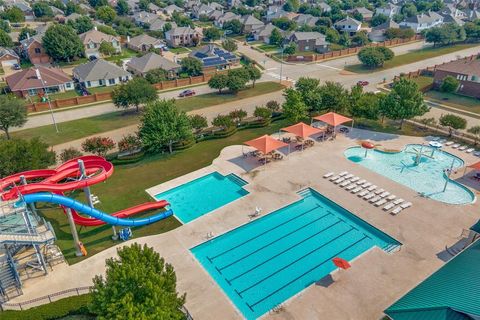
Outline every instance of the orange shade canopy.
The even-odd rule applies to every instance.
[[[288,144],[273,138],[268,135],[265,135],[258,138],[251,140],[245,142],[246,145],[251,146],[265,154],[277,149],[288,146]]]
[[[350,263],[346,260],[342,258],[338,257],[336,257],[332,259],[332,261],[335,265],[336,266],[343,269],[347,269],[351,267]]]
[[[471,165],[468,165],[469,168],[474,168],[472,169],[480,170],[480,161],[478,162],[477,162]]]
[[[329,112],[329,113],[314,117],[313,119],[324,122],[332,126],[336,126],[346,122],[349,122],[353,120],[353,119],[344,116],[333,112]]]
[[[312,135],[322,132],[323,130],[313,127],[302,122],[301,122],[294,125],[280,129],[284,131],[297,135],[296,136],[302,137],[304,139]]]
[[[362,142],[361,146],[364,148],[368,149],[372,149],[376,147],[375,146],[373,143],[367,141],[363,141],[365,142]]]

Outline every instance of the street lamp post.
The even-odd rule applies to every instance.
[[[37,78],[41,81],[42,87],[43,90],[46,97],[51,115],[53,124],[57,133],[59,133],[58,127],[55,118],[54,113],[52,108],[50,99],[49,98],[48,93],[46,89],[46,85],[42,77],[38,68],[35,69],[35,70]]]
[[[282,82],[283,72],[283,66],[284,52],[285,46],[283,43],[282,45],[281,57],[280,74],[280,83]]]

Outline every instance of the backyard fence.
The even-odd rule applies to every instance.
[[[415,35],[414,37],[403,39],[394,39],[376,43],[372,43],[366,46],[357,47],[344,49],[333,51],[328,52],[320,54],[302,55],[290,55],[285,59],[289,62],[299,62],[297,61],[308,62],[319,61],[329,59],[336,58],[349,55],[357,54],[362,48],[367,47],[389,47],[408,43],[417,41],[423,39],[421,35]]]

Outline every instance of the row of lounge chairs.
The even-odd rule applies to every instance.
[[[333,172],[326,173],[323,177],[338,185],[346,190],[362,198],[377,207],[383,206],[383,211],[390,211],[390,214],[395,215],[412,206],[412,203],[399,198],[387,191],[374,185],[371,183],[346,171],[336,174]]]
[[[429,140],[434,141],[441,143],[454,149],[456,149],[460,151],[464,151],[467,153],[472,153],[476,156],[480,157],[480,151],[476,151],[475,148],[472,148],[467,145],[463,145],[459,143],[457,143],[453,141],[446,141],[448,140],[443,138],[437,137],[433,137],[433,138]]]

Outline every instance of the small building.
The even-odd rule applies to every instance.
[[[163,42],[159,39],[150,36],[146,34],[142,34],[137,36],[130,39],[129,40],[127,44],[128,48],[132,49],[132,50],[140,52],[144,52],[148,51],[153,48],[160,48],[164,46]]]
[[[480,59],[464,58],[466,59],[460,59],[437,66],[434,73],[434,86],[438,88],[442,84],[445,77],[447,76],[451,76],[459,80],[460,84],[457,93],[476,98],[480,98]]]
[[[148,11],[152,13],[157,14],[161,13],[162,9],[158,6],[153,3],[149,3],[148,6]]]
[[[174,4],[171,4],[164,8],[163,9],[163,13],[169,16],[172,16],[175,12],[179,12],[180,13],[184,12],[184,9],[181,8]]]
[[[381,14],[391,18],[395,15],[399,13],[400,13],[400,7],[396,5],[391,3],[387,3],[386,5],[376,8],[375,13],[376,14]]]
[[[175,78],[181,68],[180,65],[161,56],[155,53],[151,52],[141,57],[134,57],[126,64],[127,70],[137,76],[144,77],[148,71],[156,69],[162,69],[168,72],[168,78]]]
[[[218,69],[224,69],[229,66],[233,65],[238,64],[240,60],[237,56],[232,53],[222,49],[212,44],[209,44],[198,49],[190,53],[189,56],[197,59],[201,61],[204,68],[212,67],[216,67]]]
[[[101,59],[97,59],[78,66],[73,69],[73,75],[76,80],[87,88],[117,85],[129,81],[131,78],[131,74],[126,71],[122,68],[114,64]]]
[[[248,15],[241,17],[240,22],[242,23],[243,27],[243,33],[248,34],[252,32],[254,30],[260,28],[264,26],[264,23],[256,18],[252,15]]]
[[[172,28],[176,28],[177,26],[177,24],[173,21],[166,21],[159,18],[155,20],[149,25],[149,30],[152,31],[162,31],[162,33],[165,29],[165,27],[168,23],[171,27]]]
[[[342,32],[345,32],[351,35],[353,35],[359,31],[360,31],[361,27],[361,22],[357,21],[357,20],[350,17],[337,21],[334,25],[334,27],[338,30]]]
[[[43,35],[37,35],[28,38],[21,41],[19,50],[21,55],[25,58],[29,60],[33,64],[43,64],[51,62],[51,58],[46,52],[43,46],[42,39]]]
[[[214,25],[220,28],[222,28],[225,23],[234,20],[239,20],[240,22],[241,16],[238,15],[232,12],[226,12],[222,14],[218,17],[218,18],[214,20]]]
[[[20,62],[20,58],[19,57],[15,52],[14,50],[8,48],[0,47],[0,66],[4,68],[10,68],[15,64]]]
[[[165,32],[165,39],[168,45],[172,47],[189,46],[195,46],[201,41],[201,37],[200,33],[196,30],[189,27],[177,27]]]
[[[292,42],[296,44],[298,51],[303,52],[314,51],[320,53],[324,53],[328,51],[329,47],[329,42],[326,41],[326,36],[318,32],[294,32],[287,37],[286,42],[290,43]]]
[[[309,14],[300,14],[293,18],[293,20],[300,26],[305,26],[314,27],[319,19],[318,17],[313,16]]]
[[[101,55],[98,50],[102,42],[107,42],[111,44],[115,49],[117,53],[121,52],[121,46],[120,39],[114,36],[106,34],[95,29],[93,29],[79,35],[80,38],[85,48],[85,56],[89,57],[93,56],[99,58]]]
[[[5,79],[7,84],[10,89],[16,96],[26,98],[30,96],[36,96],[45,92],[50,93],[55,93],[69,91],[74,89],[73,79],[60,69],[51,67],[38,66],[23,70],[6,77]],[[37,74],[37,70],[40,75],[41,79],[38,78]]]
[[[357,14],[361,15],[363,20],[365,21],[369,21],[371,20],[373,16],[373,12],[370,10],[364,7],[358,7],[360,8],[355,8],[347,11],[348,13]]]
[[[443,22],[443,17],[439,14],[430,10],[429,12],[420,14],[407,18],[399,24],[402,27],[409,27],[413,29],[417,33],[422,31],[442,24]]]
[[[253,38],[254,36],[255,41],[261,41],[267,44],[271,43],[270,42],[270,37],[272,33],[273,30],[276,29],[283,35],[286,33],[271,23],[268,24],[263,26],[263,27],[256,29],[252,32]]]
[[[388,21],[380,25],[373,27],[369,33],[368,34],[369,39],[374,42],[382,42],[386,40],[385,32],[389,29],[392,28],[399,28],[400,26],[395,21],[391,20]]]

